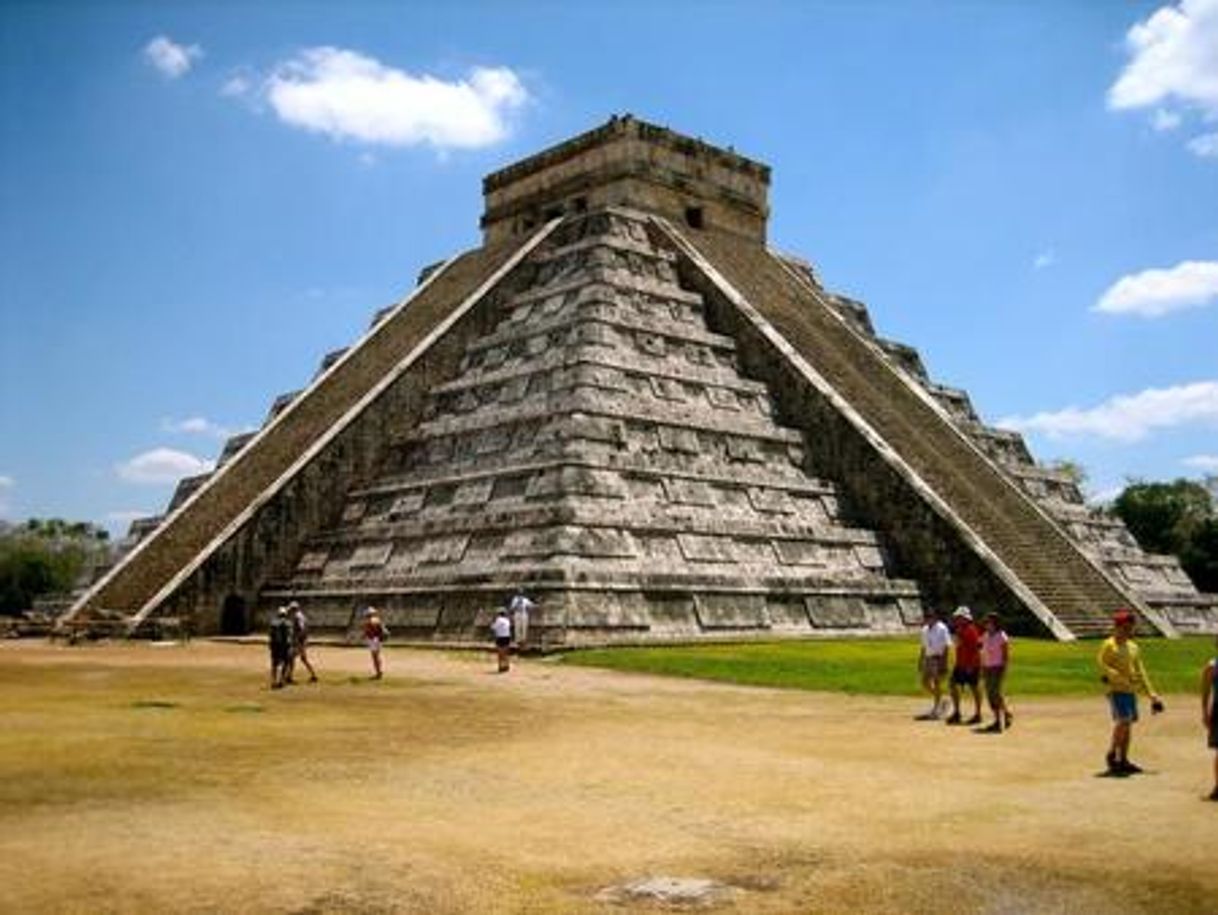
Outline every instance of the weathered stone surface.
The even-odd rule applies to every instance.
[[[738,373],[733,339],[707,329],[700,296],[678,286],[673,253],[653,246],[640,215],[606,209],[574,219],[528,259],[533,281],[499,302],[498,322],[467,343],[455,378],[433,386],[419,422],[404,436],[376,479],[350,491],[341,524],[320,534],[305,552],[331,549],[318,577],[315,560],[271,585],[267,593],[319,606],[342,594],[383,605],[391,628],[420,638],[436,635],[433,622],[408,613],[402,593],[459,587],[493,605],[518,581],[527,581],[541,600],[542,614],[532,622],[533,637],[547,645],[769,631],[766,595],[778,586],[791,597],[818,598],[827,584],[891,608],[887,620],[900,619],[899,599],[918,600],[912,583],[890,580],[874,535],[838,521],[835,489],[802,468],[803,440],[775,423],[767,386]],[[816,622],[805,613],[779,619],[785,630],[832,628],[835,620]],[[865,630],[868,619],[862,614],[841,624]],[[679,604],[655,596],[664,591],[681,595]]]
[[[616,904],[648,904],[670,909],[706,909],[728,903],[740,892],[738,888],[708,878],[661,876],[650,876],[602,889],[594,897],[597,902]]]
[[[309,387],[277,399],[262,430],[230,439],[213,475],[183,483],[167,517],[147,522],[142,541],[74,609],[192,617],[196,631],[243,631],[282,600],[300,600],[318,627],[348,628],[364,603],[380,605],[394,634],[419,639],[479,641],[505,592],[523,583],[539,599],[530,634],[543,647],[608,642],[901,631],[917,625],[924,599],[947,606],[963,601],[1005,613],[1016,627],[1064,635],[1094,627],[1114,600],[1133,604],[1165,629],[1214,627],[1213,601],[1193,591],[1173,561],[1142,555],[1121,525],[1090,512],[1065,475],[1036,466],[1020,436],[982,424],[965,392],[933,383],[916,349],[878,337],[863,304],[824,291],[809,264],[765,251],[769,170],[759,163],[626,117],[487,178],[486,247],[423,271],[427,283],[409,303],[380,310],[362,341],[327,355]],[[1029,560],[1049,540],[1057,552],[1053,561]],[[846,396],[826,394],[824,378],[835,378]]]
[[[1144,553],[1121,520],[1099,508],[1087,505],[1078,483],[1062,470],[1037,464],[1019,433],[986,425],[978,415],[965,391],[932,382],[922,362],[913,349],[877,338],[864,304],[827,293],[826,297],[857,332],[874,339],[887,356],[935,399],[958,429],[995,461],[997,467],[1010,477],[1056,521],[1082,551],[1147,604],[1184,631],[1210,631],[1218,628],[1218,597],[1199,593],[1174,557]],[[819,282],[806,263],[793,263],[819,287]]]

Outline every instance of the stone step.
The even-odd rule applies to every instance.
[[[838,318],[812,288],[795,278],[765,251],[707,232],[688,238],[757,309],[948,504],[957,515],[988,544],[1023,583],[1056,611],[1077,620],[1104,620],[1114,607],[1130,603],[1129,597],[1113,586],[1054,524],[1044,517],[1006,475],[967,443],[964,437],[918,396],[867,343]]]

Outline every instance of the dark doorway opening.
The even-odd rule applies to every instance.
[[[220,629],[222,635],[247,635],[250,631],[250,621],[246,601],[240,595],[230,595],[225,598],[221,612]]]
[[[685,221],[691,228],[698,229],[703,228],[703,209],[700,207],[687,207],[685,210]]]

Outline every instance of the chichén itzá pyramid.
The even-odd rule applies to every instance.
[[[932,382],[915,349],[877,336],[863,304],[827,291],[808,262],[767,248],[768,166],[626,115],[492,174],[484,180],[483,246],[428,269],[407,299],[378,313],[361,341],[327,357],[306,389],[277,397],[262,428],[230,439],[212,473],[182,481],[165,515],[132,526],[138,542],[69,612],[74,619],[117,610],[138,623],[161,616],[188,619],[198,632],[238,634],[260,625],[275,606],[296,599],[317,628],[346,628],[358,606],[377,605],[396,636],[435,642],[483,641],[489,620],[508,592],[521,585],[539,601],[531,631],[546,648],[588,644],[898,632],[918,626],[924,606],[997,609],[1014,629],[1066,638],[1099,634],[1116,607],[1134,607],[1149,627],[1165,635],[1218,628],[1218,598],[1198,593],[1173,558],[1143,553],[1120,521],[1089,507],[1067,474],[1035,464],[1020,435],[983,424],[963,391]]]

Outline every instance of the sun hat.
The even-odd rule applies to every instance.
[[[958,606],[953,614],[953,618],[961,618],[970,621],[973,619],[971,611],[967,606]]]
[[[288,611],[286,607],[280,606],[277,610],[277,614],[281,616],[286,616]]]

